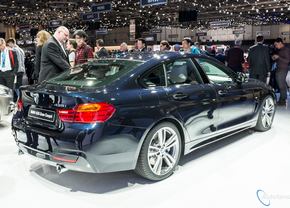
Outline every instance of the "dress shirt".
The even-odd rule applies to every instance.
[[[7,51],[10,51],[6,48],[3,52],[2,50],[1,53],[0,58],[1,58],[0,62],[1,66],[0,64],[0,70],[3,72],[7,71],[11,71],[12,70],[10,62],[9,52]],[[2,63],[3,59],[3,54],[4,56],[4,63]]]
[[[67,56],[67,54],[62,43],[54,36],[57,41],[60,45],[65,55]]]

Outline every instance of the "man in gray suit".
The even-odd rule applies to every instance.
[[[263,40],[264,42],[263,36],[259,35],[256,38],[256,44],[253,46],[249,48],[248,62],[249,66],[250,74],[250,78],[253,78],[258,79],[264,82],[266,82],[267,77],[270,77],[271,73],[271,67],[270,62],[269,49],[263,45]]]
[[[41,65],[41,67],[39,75],[39,82],[50,79],[62,72],[70,69],[71,67],[69,63],[69,60],[64,48],[64,44],[69,37],[69,31],[66,27],[62,26],[58,27],[53,36],[48,39],[44,44],[42,48]]]

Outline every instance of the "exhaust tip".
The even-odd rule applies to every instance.
[[[24,152],[20,149],[19,148],[18,153],[19,156],[24,154]]]
[[[56,166],[56,170],[58,174],[60,174],[67,171],[68,169],[63,165],[57,164]]]

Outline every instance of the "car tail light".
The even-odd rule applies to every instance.
[[[73,109],[65,110],[58,110],[58,113],[61,120],[67,122],[72,122],[74,121],[75,109],[74,107]]]
[[[21,111],[23,105],[23,101],[22,103],[18,98],[17,103],[17,110],[20,111]]]
[[[87,104],[84,104],[76,106],[74,108],[66,110],[58,110],[58,113],[61,120],[66,122],[87,123],[94,123],[103,122],[109,119],[113,114],[115,110],[114,106],[111,105],[107,103],[91,103]]]

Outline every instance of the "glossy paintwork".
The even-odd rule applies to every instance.
[[[0,85],[0,121],[3,119],[1,118],[7,115],[11,112],[11,104],[10,104],[12,101],[12,90],[6,87],[7,86]]]
[[[210,84],[206,75],[196,61],[194,61],[204,84],[196,85],[153,87],[145,87],[140,84],[140,79],[144,73],[159,64],[186,57],[193,59],[199,55],[172,53],[150,53],[148,54],[136,54],[129,57],[121,57],[128,59],[132,58],[144,61],[144,63],[105,87],[91,88],[55,85],[45,83],[21,88],[20,100],[24,103],[22,111],[14,114],[12,121],[12,129],[20,149],[33,156],[41,159],[45,162],[53,165],[58,164],[63,164],[70,169],[87,172],[109,172],[134,169],[144,140],[149,131],[159,122],[168,121],[174,123],[179,130],[182,137],[184,152],[186,154],[193,150],[199,144],[204,143],[218,136],[244,128],[249,128],[255,125],[259,108],[264,97],[268,94],[275,96],[271,88],[256,80],[250,80],[241,84],[236,82],[224,84]],[[92,102],[108,102],[116,108],[115,112],[109,120],[103,123],[87,124],[70,123],[60,121],[56,112],[56,119],[52,122],[28,118],[28,111],[31,106],[55,111],[59,109],[68,109],[77,105]],[[76,160],[74,163],[59,161],[52,158],[55,157]],[[36,104],[33,96],[36,92],[39,96],[38,104]],[[38,138],[38,142],[32,142]]]

